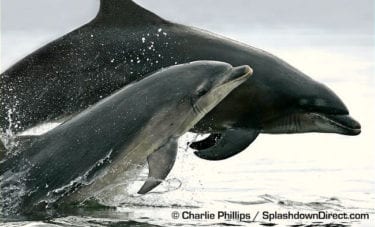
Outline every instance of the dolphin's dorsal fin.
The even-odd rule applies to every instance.
[[[120,25],[125,25],[129,26],[134,25],[134,26],[138,25],[149,24],[153,25],[162,24],[168,23],[168,22],[155,14],[145,9],[137,4],[131,0],[100,0],[100,8],[98,13],[94,21],[94,22],[105,25],[111,24]]]

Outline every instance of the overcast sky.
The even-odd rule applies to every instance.
[[[234,25],[243,28],[286,28],[334,30],[351,33],[373,34],[374,26],[374,0],[368,0],[254,0],[136,0],[142,5],[148,9],[170,20],[205,28],[224,29]],[[95,16],[99,6],[99,0],[1,0],[1,15],[2,31],[13,30],[70,30],[88,21]]]

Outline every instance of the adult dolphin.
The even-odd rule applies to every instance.
[[[195,132],[214,133],[208,139],[191,145],[200,151],[196,154],[203,158],[216,160],[225,159],[245,149],[261,133],[294,133],[313,132],[336,133],[347,135],[356,135],[360,133],[360,124],[350,117],[348,109],[338,97],[328,88],[312,79],[280,59],[262,50],[194,28],[170,22],[142,8],[130,0],[101,0],[100,10],[97,16],[89,23],[39,49],[16,64],[1,75],[0,96],[0,127],[4,130],[9,128],[16,133],[43,122],[57,120],[81,111],[129,83],[143,78],[153,71],[175,64],[199,60],[214,60],[227,62],[235,66],[242,65],[251,65],[254,70],[254,79],[246,82],[232,93],[193,128]]]
[[[44,207],[57,201],[82,187],[91,188],[91,194],[106,187],[120,175],[132,166],[143,164],[147,157],[149,168],[149,178],[138,192],[142,194],[147,193],[160,183],[160,179],[164,179],[172,168],[175,160],[177,149],[177,139],[188,130],[235,88],[248,79],[252,72],[251,67],[243,66],[234,68],[226,63],[206,61],[201,61],[188,64],[175,66],[160,71],[132,85],[122,89],[64,123],[51,131],[25,146],[19,155],[14,156],[0,163],[2,204],[4,211],[10,213],[28,213],[40,206]],[[169,95],[164,95],[167,90]]]

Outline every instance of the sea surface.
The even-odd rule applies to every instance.
[[[9,222],[1,220],[0,226],[169,226],[375,226],[375,120],[374,37],[364,35],[331,33],[326,31],[312,30],[267,30],[239,31],[228,29],[214,31],[226,36],[263,49],[280,57],[315,79],[327,85],[339,95],[348,107],[352,116],[362,124],[363,130],[359,136],[352,137],[333,134],[266,135],[262,133],[247,150],[228,160],[213,162],[202,160],[196,157],[191,149],[187,149],[186,142],[195,139],[196,135],[188,134],[181,138],[177,161],[167,180],[153,192],[139,197],[136,192],[147,175],[147,169],[135,173],[136,178],[119,186],[127,190],[127,195],[118,195],[114,208],[88,209],[79,209],[67,211],[60,217],[54,217],[47,220],[13,220]],[[44,31],[8,31],[2,34],[1,72],[17,61],[36,48],[61,35]],[[336,219],[332,217],[343,213],[356,215],[357,219]],[[271,215],[276,213],[289,215],[290,219],[270,219]],[[301,219],[310,214],[318,214],[326,218],[318,219]],[[51,125],[47,125],[42,129],[37,129],[28,133],[35,134],[49,129]]]

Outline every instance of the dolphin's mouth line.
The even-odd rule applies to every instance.
[[[357,135],[361,133],[361,127],[359,123],[353,119],[347,114],[330,114],[318,112],[292,112],[267,121],[263,123],[261,131],[264,133],[279,134],[288,133],[307,133],[311,132],[332,133],[336,133],[346,135]]]
[[[321,118],[327,122],[339,128],[341,128],[347,130],[351,132],[355,135],[359,134],[361,131],[361,126],[356,122],[348,115],[347,114],[343,115],[326,114],[318,113],[312,113],[310,114],[315,115]]]
[[[333,125],[337,126],[338,127],[350,130],[355,129],[348,126],[342,124],[329,118],[330,117],[323,115],[325,114],[313,113],[316,115],[320,117],[321,118],[322,118]]]

